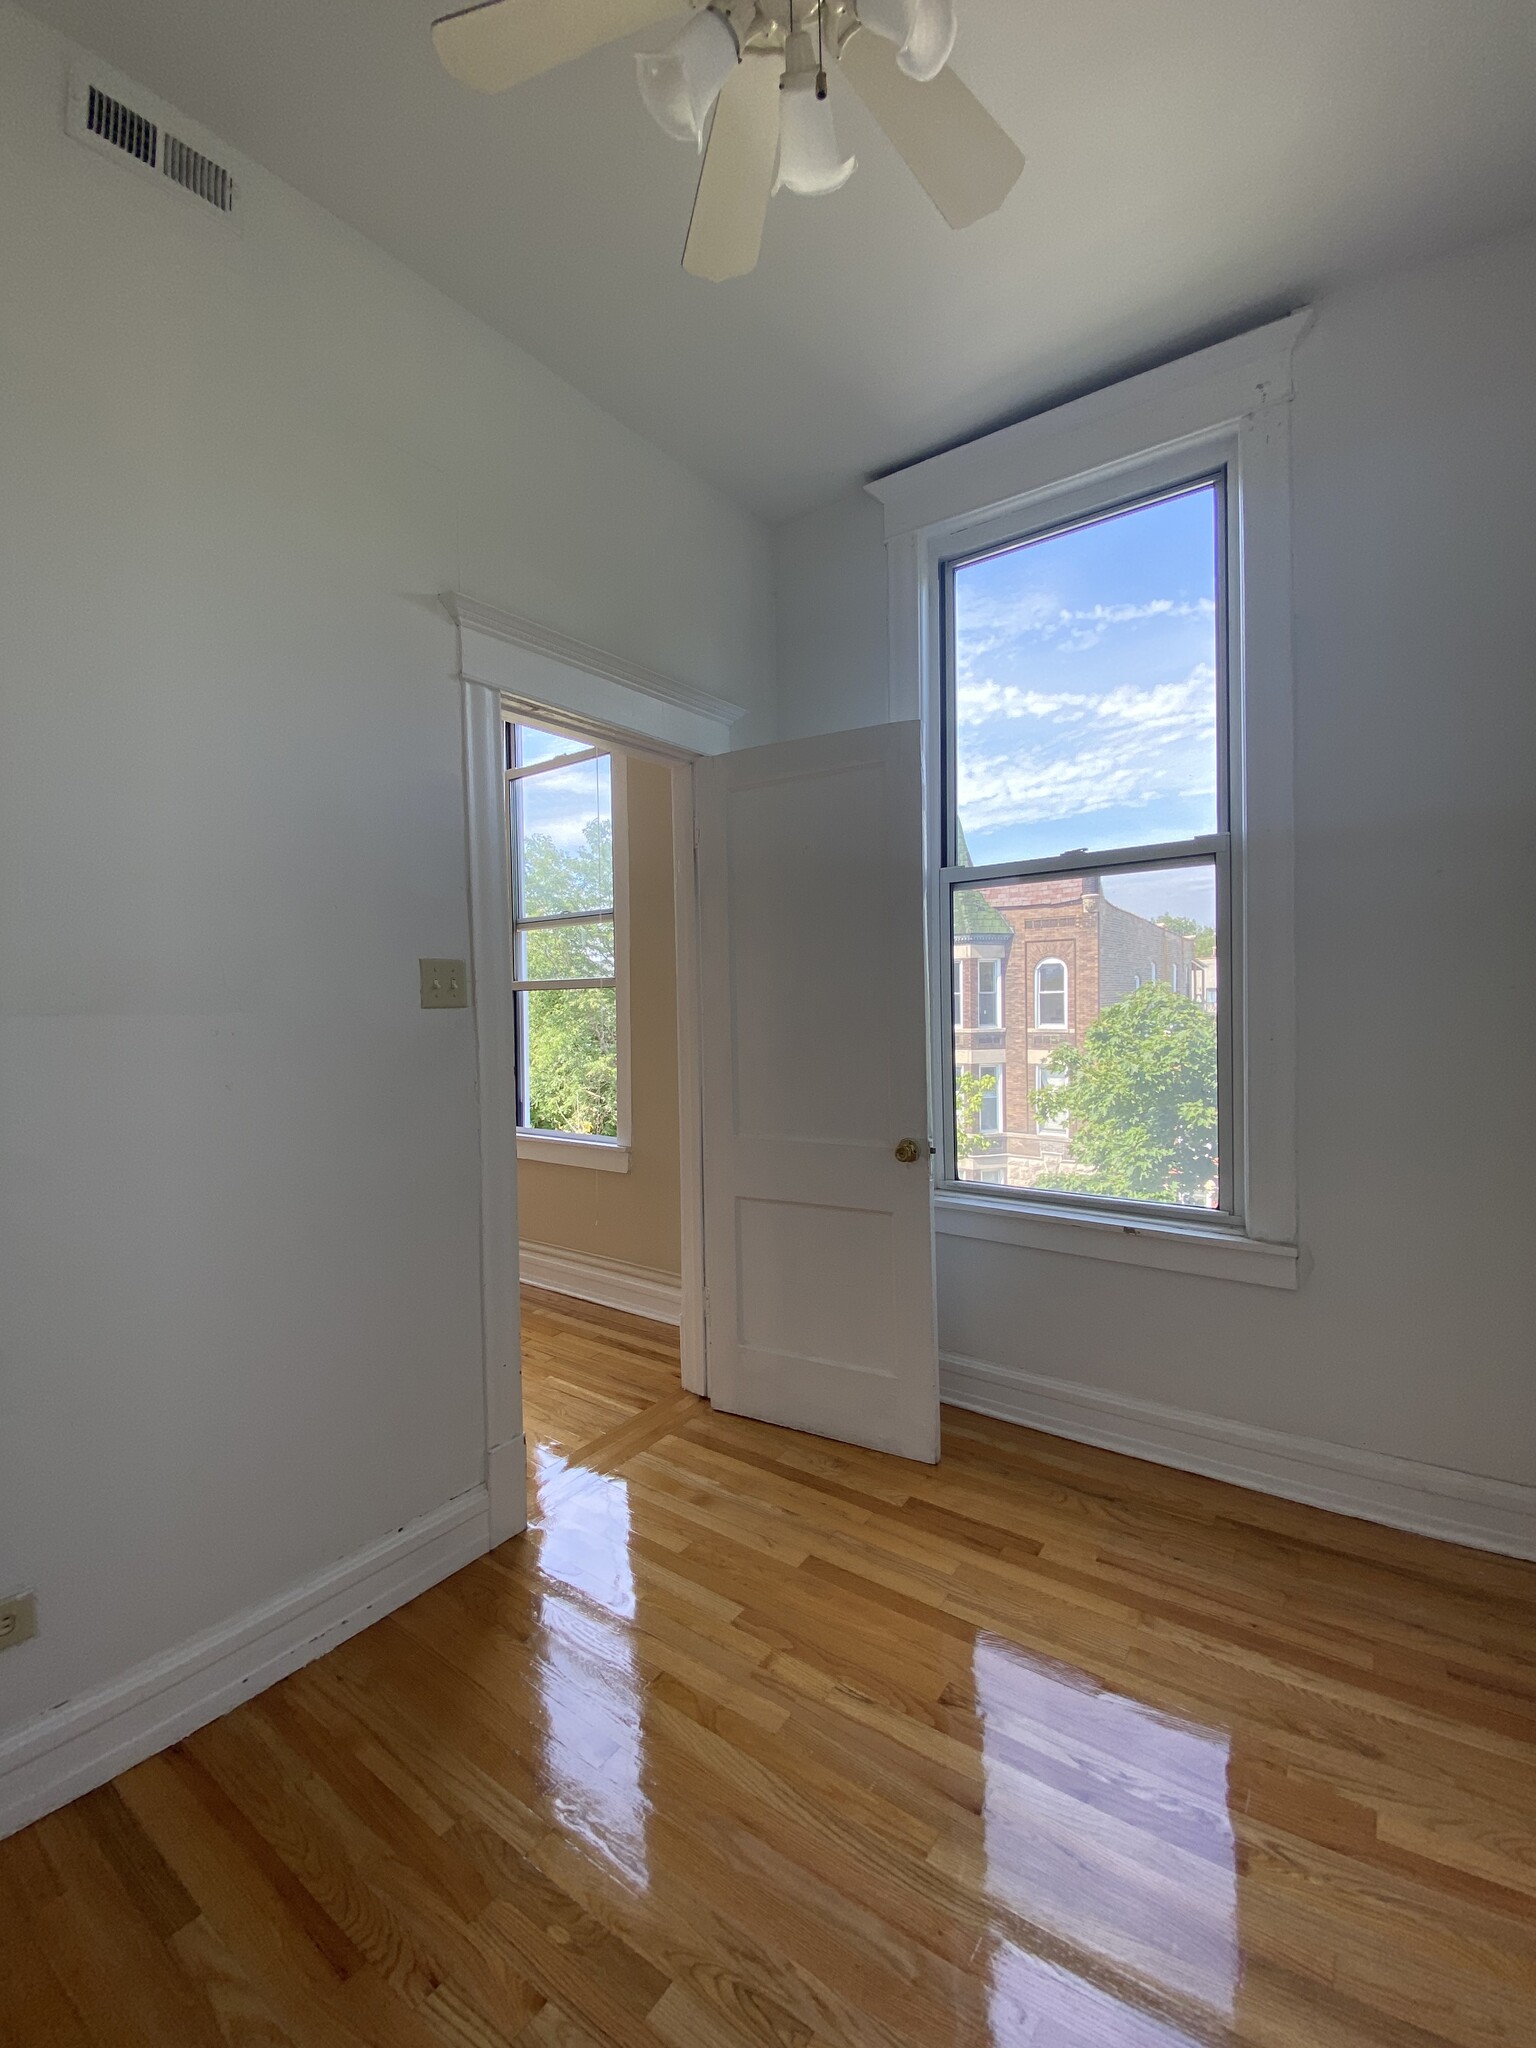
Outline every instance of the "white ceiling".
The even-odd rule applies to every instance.
[[[678,264],[698,168],[692,153],[655,129],[639,102],[628,46],[613,46],[496,100],[464,92],[440,73],[427,34],[433,0],[26,0],[33,9],[343,218],[743,504],[780,519],[864,478],[1128,369],[1301,303],[1341,281],[1536,217],[1536,9],[1531,0],[961,0],[956,67],[1027,151],[1025,177],[999,215],[958,236],[946,229],[851,95],[834,87],[840,129],[861,165],[843,192],[821,200],[775,199],[757,274],[724,286],[687,278]]]

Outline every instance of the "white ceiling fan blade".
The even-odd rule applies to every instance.
[[[1020,177],[1025,162],[1022,152],[950,68],[919,84],[900,69],[895,46],[862,28],[852,36],[841,54],[841,69],[951,228],[966,228],[999,208]]]
[[[683,269],[698,277],[718,282],[746,274],[756,267],[775,168],[779,136],[779,82],[783,67],[782,52],[748,53],[729,76],[716,105],[683,258]]]
[[[487,93],[500,92],[583,55],[596,48],[686,10],[689,0],[482,0],[480,4],[448,14],[432,24],[433,42],[442,64],[458,82]]]

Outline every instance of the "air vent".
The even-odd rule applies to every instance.
[[[156,124],[92,85],[88,93],[86,124],[87,131],[151,168],[157,164],[159,132]]]
[[[127,84],[104,78],[94,65],[89,74],[79,74],[72,80],[67,121],[69,132],[126,166],[173,188],[229,219],[235,214],[238,194],[234,177],[222,163],[172,130],[165,117],[171,110],[157,107],[148,96]],[[131,104],[123,88],[139,103]]]
[[[168,132],[164,139],[163,174],[185,190],[225,213],[231,212],[234,204],[234,183],[228,171],[214,160]]]

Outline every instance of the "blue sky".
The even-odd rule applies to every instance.
[[[976,864],[1169,841],[1216,830],[1216,495],[1203,488],[965,566],[955,574],[958,811]],[[1150,878],[1144,886],[1170,896],[1159,908],[1185,908],[1173,897],[1210,884],[1191,874],[1172,894]]]
[[[594,817],[611,817],[611,775],[608,757],[602,756],[567,769],[558,769],[519,782],[523,829],[527,834],[543,833],[564,850],[573,850],[581,844],[586,827]],[[581,751],[589,743],[578,738],[548,733],[532,726],[519,725],[519,761],[526,766]]]

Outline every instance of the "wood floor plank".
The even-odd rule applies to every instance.
[[[676,1331],[530,1289],[523,1320],[533,1508],[528,1532],[171,1751],[0,1848],[0,2044],[10,2048],[932,2048],[1532,2048],[1536,2041],[1536,1570],[947,1410],[942,1463],[928,1468],[719,1414],[679,1388]]]

